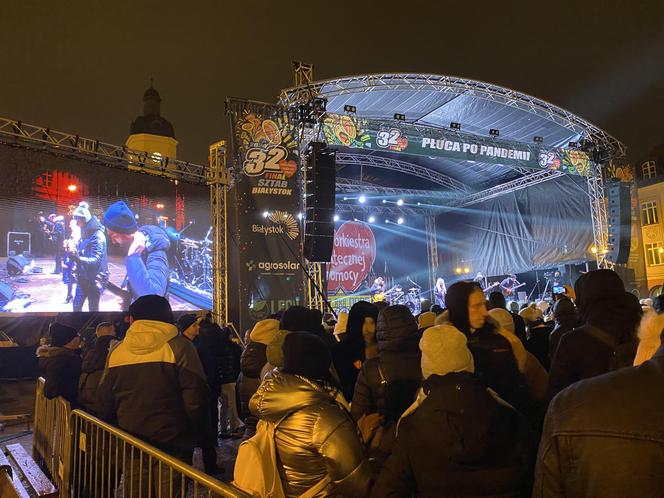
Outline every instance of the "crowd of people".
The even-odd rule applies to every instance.
[[[596,497],[661,496],[664,485],[661,468],[664,445],[662,386],[664,379],[664,349],[660,346],[664,322],[664,299],[643,307],[613,270],[595,270],[582,275],[566,295],[557,295],[554,303],[507,304],[501,292],[486,296],[476,282],[459,281],[446,290],[445,308],[425,306],[417,317],[406,306],[361,302],[336,317],[296,305],[257,323],[240,346],[228,330],[194,315],[185,315],[175,322],[167,300],[154,294],[141,297],[130,306],[130,325],[122,342],[117,340],[109,323],[97,326],[96,341],[79,357],[80,338],[75,330],[55,322],[50,328],[51,343],[38,351],[46,381],[45,392],[50,397],[59,395],[180,459],[190,462],[195,447],[202,448],[207,473],[222,473],[216,464],[217,436],[249,438],[269,433],[276,452],[275,467],[284,496],[409,497]],[[245,462],[238,460],[237,465],[246,474]]]

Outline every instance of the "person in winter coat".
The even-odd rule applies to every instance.
[[[553,358],[563,335],[570,331],[578,325],[578,315],[574,303],[567,297],[563,296],[553,304],[553,314],[555,322],[555,326],[549,337],[549,360],[550,362]]]
[[[532,498],[576,497],[591,498],[660,497],[664,488],[664,474],[661,470],[664,465],[664,399],[661,394],[664,383],[664,347],[660,346],[652,357],[644,353],[640,366],[624,368],[577,382],[562,391],[552,400],[546,418],[536,466]],[[642,330],[644,337],[661,337],[661,320],[646,324],[648,331]]]
[[[420,342],[422,354],[421,367],[424,380],[416,401],[404,414],[398,424],[396,441],[392,453],[381,471],[371,492],[371,497],[381,498],[414,496],[432,498],[450,496],[469,497],[528,497],[531,487],[531,471],[535,453],[536,441],[524,417],[492,392],[474,374],[474,357],[468,349],[466,336],[449,323],[426,329]]]
[[[513,332],[520,341],[525,345],[527,338],[526,329],[526,325],[522,317],[519,316],[518,312],[514,312],[510,309],[508,309],[506,300],[504,294],[498,291],[494,291],[489,294],[489,303],[488,310],[499,309],[504,309],[510,313],[514,323]]]
[[[99,387],[99,410],[102,418],[135,436],[185,462],[190,462],[195,445],[200,437],[206,415],[207,387],[201,363],[191,341],[178,333],[168,301],[163,296],[149,295],[140,297],[129,308],[131,323],[124,340],[111,350]],[[155,460],[152,466],[152,482],[148,478],[148,465],[139,465],[138,457],[133,459],[135,466],[131,474],[135,479],[133,487],[138,490],[140,477],[142,495],[147,496],[147,485],[159,488],[159,466]],[[176,473],[171,481],[169,472],[162,474],[161,486],[168,490],[171,483],[178,497],[182,476]]]
[[[170,247],[170,242],[167,234],[161,227],[154,225],[146,225],[139,228],[133,213],[124,201],[118,201],[108,207],[104,215],[103,222],[109,234],[111,241],[127,249],[126,263],[128,287],[132,302],[144,295],[154,295],[167,296],[169,281],[169,267],[167,253]]]
[[[231,339],[232,332],[228,327],[219,331],[221,338],[219,362],[217,366],[217,371],[221,387],[221,413],[220,418],[221,434],[221,438],[239,436],[243,433],[245,429],[239,416],[237,411],[236,392],[236,383],[240,372],[241,356],[243,352],[241,347]]]
[[[331,352],[331,354],[338,344],[330,334],[325,333],[322,323],[322,316],[319,310],[312,310],[302,306],[291,306],[284,311],[280,320],[280,330],[289,332],[296,331],[306,331],[314,334],[321,338]]]
[[[91,215],[88,204],[82,201],[73,213],[73,217],[81,231],[81,237],[74,252],[70,252],[69,256],[76,266],[76,280],[77,284],[73,302],[73,311],[82,311],[84,303],[88,300],[88,311],[99,311],[99,305],[101,294],[101,286],[98,280],[108,273],[107,260],[107,245],[104,229],[96,217]]]
[[[549,394],[550,400],[556,394],[577,381],[603,374],[611,370],[615,361],[614,356],[614,348],[605,342],[610,341],[632,351],[631,356],[626,363],[631,364],[636,353],[637,344],[635,334],[642,312],[637,298],[624,290],[624,285],[618,274],[611,270],[600,269],[584,274],[575,283],[576,301],[582,325],[562,336],[557,350],[551,364]],[[597,335],[608,338],[601,340]]]
[[[95,330],[96,339],[92,347],[84,353],[82,360],[81,373],[79,383],[79,404],[83,406],[85,410],[95,415],[98,413],[97,392],[100,380],[101,379],[112,342],[117,340],[115,334],[115,330],[113,324],[106,322],[99,323]]]
[[[382,429],[378,436],[382,440],[372,443],[373,451],[378,467],[388,455],[392,446],[397,422],[403,413],[413,402],[422,378],[420,359],[418,324],[408,308],[403,305],[391,305],[378,316],[377,335],[379,355],[364,362],[358,376],[351,405],[351,413],[356,421],[364,415],[379,413],[383,420]]]
[[[80,345],[80,338],[76,330],[72,327],[55,322],[50,325],[49,331],[50,341],[50,346],[42,346],[38,348],[37,354],[40,373],[45,379],[44,394],[48,400],[61,396],[73,405],[77,404],[78,383],[81,370]]]
[[[53,214],[49,215],[48,219],[51,225],[51,240],[53,244],[55,253],[55,268],[53,272],[54,274],[58,274],[62,273],[62,261],[65,236],[66,233],[64,216]]]
[[[260,419],[276,423],[275,442],[279,471],[286,497],[297,497],[328,477],[330,483],[315,497],[336,496],[360,497],[366,495],[371,475],[370,466],[363,452],[363,446],[352,418],[345,407],[337,402],[339,391],[330,384],[331,376],[330,372],[331,358],[329,351],[321,339],[308,332],[290,332],[283,341],[284,366],[264,381],[250,402],[250,410]]]
[[[543,312],[534,302],[519,313],[527,325],[527,339],[525,343],[526,349],[534,355],[543,366],[547,369],[549,368],[549,338],[552,328],[543,321]]]
[[[249,341],[240,358],[240,373],[237,381],[238,385],[238,391],[240,398],[240,415],[244,422],[248,434],[251,434],[255,430],[257,419],[249,410],[249,401],[256,391],[261,383],[261,372],[267,361],[266,351],[267,347],[272,341],[279,330],[279,320],[269,318],[260,321],[255,324],[249,336]]]
[[[358,301],[350,309],[344,337],[333,352],[333,363],[340,380],[342,392],[349,403],[353,399],[354,389],[359,371],[366,357],[365,349],[364,330],[375,327],[378,315],[378,309],[372,304],[365,301]]]

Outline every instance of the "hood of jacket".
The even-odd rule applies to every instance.
[[[637,366],[652,358],[662,343],[661,336],[664,329],[664,314],[659,314],[654,311],[649,311],[643,317],[640,324],[638,332],[639,343],[636,356],[633,364]]]
[[[376,337],[380,351],[418,350],[418,325],[415,318],[407,307],[403,305],[393,305],[385,309],[379,314],[376,329]]]
[[[148,253],[156,251],[167,251],[170,247],[170,241],[165,231],[157,225],[146,225],[141,227],[138,229],[147,236],[146,250]]]
[[[92,216],[91,218],[81,230],[81,235],[82,239],[87,239],[91,237],[96,231],[100,231],[104,234],[105,229],[96,216]]]
[[[131,324],[123,341],[124,347],[133,354],[140,355],[146,355],[158,350],[166,343],[178,335],[177,329],[175,325],[163,322],[150,320],[137,320]]]
[[[334,403],[335,389],[326,387],[318,383],[301,376],[289,374],[276,370],[272,376],[263,381],[257,392],[250,400],[250,411],[261,419],[276,423],[288,415],[306,407],[323,403],[327,404]]]

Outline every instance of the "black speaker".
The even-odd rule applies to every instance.
[[[307,260],[313,262],[327,262],[331,260],[334,243],[334,223],[336,176],[336,159],[335,152],[329,149],[325,143],[319,142],[311,142],[307,154],[307,179],[305,187],[305,218],[304,255]]]
[[[0,306],[4,306],[14,298],[15,294],[14,290],[13,290],[12,286],[4,282],[0,281]]]
[[[16,255],[8,258],[7,263],[7,271],[11,276],[21,275],[24,271],[26,267],[30,264],[30,261],[25,257],[21,255]]]
[[[631,243],[631,209],[630,188],[629,184],[620,181],[612,180],[607,183],[608,225],[608,248],[607,259],[615,264],[626,264],[628,261]]]

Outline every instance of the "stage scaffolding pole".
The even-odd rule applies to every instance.
[[[208,184],[210,191],[210,211],[213,230],[213,258],[212,262],[213,272],[213,316],[220,325],[224,326],[229,322],[228,309],[228,256],[227,235],[228,231],[227,222],[227,190],[229,183],[229,177],[226,162],[226,142],[222,140],[210,145],[209,152]]]
[[[588,177],[588,192],[590,200],[591,216],[593,227],[593,235],[595,251],[595,256],[598,268],[613,268],[613,264],[607,260],[606,255],[608,251],[608,221],[607,208],[602,173],[602,168],[600,164],[592,162],[592,168],[593,174]]]
[[[438,276],[438,250],[437,245],[436,222],[436,217],[432,215],[425,217],[425,227],[427,235],[428,262],[429,264],[429,287],[430,289],[434,288],[436,280]]]

